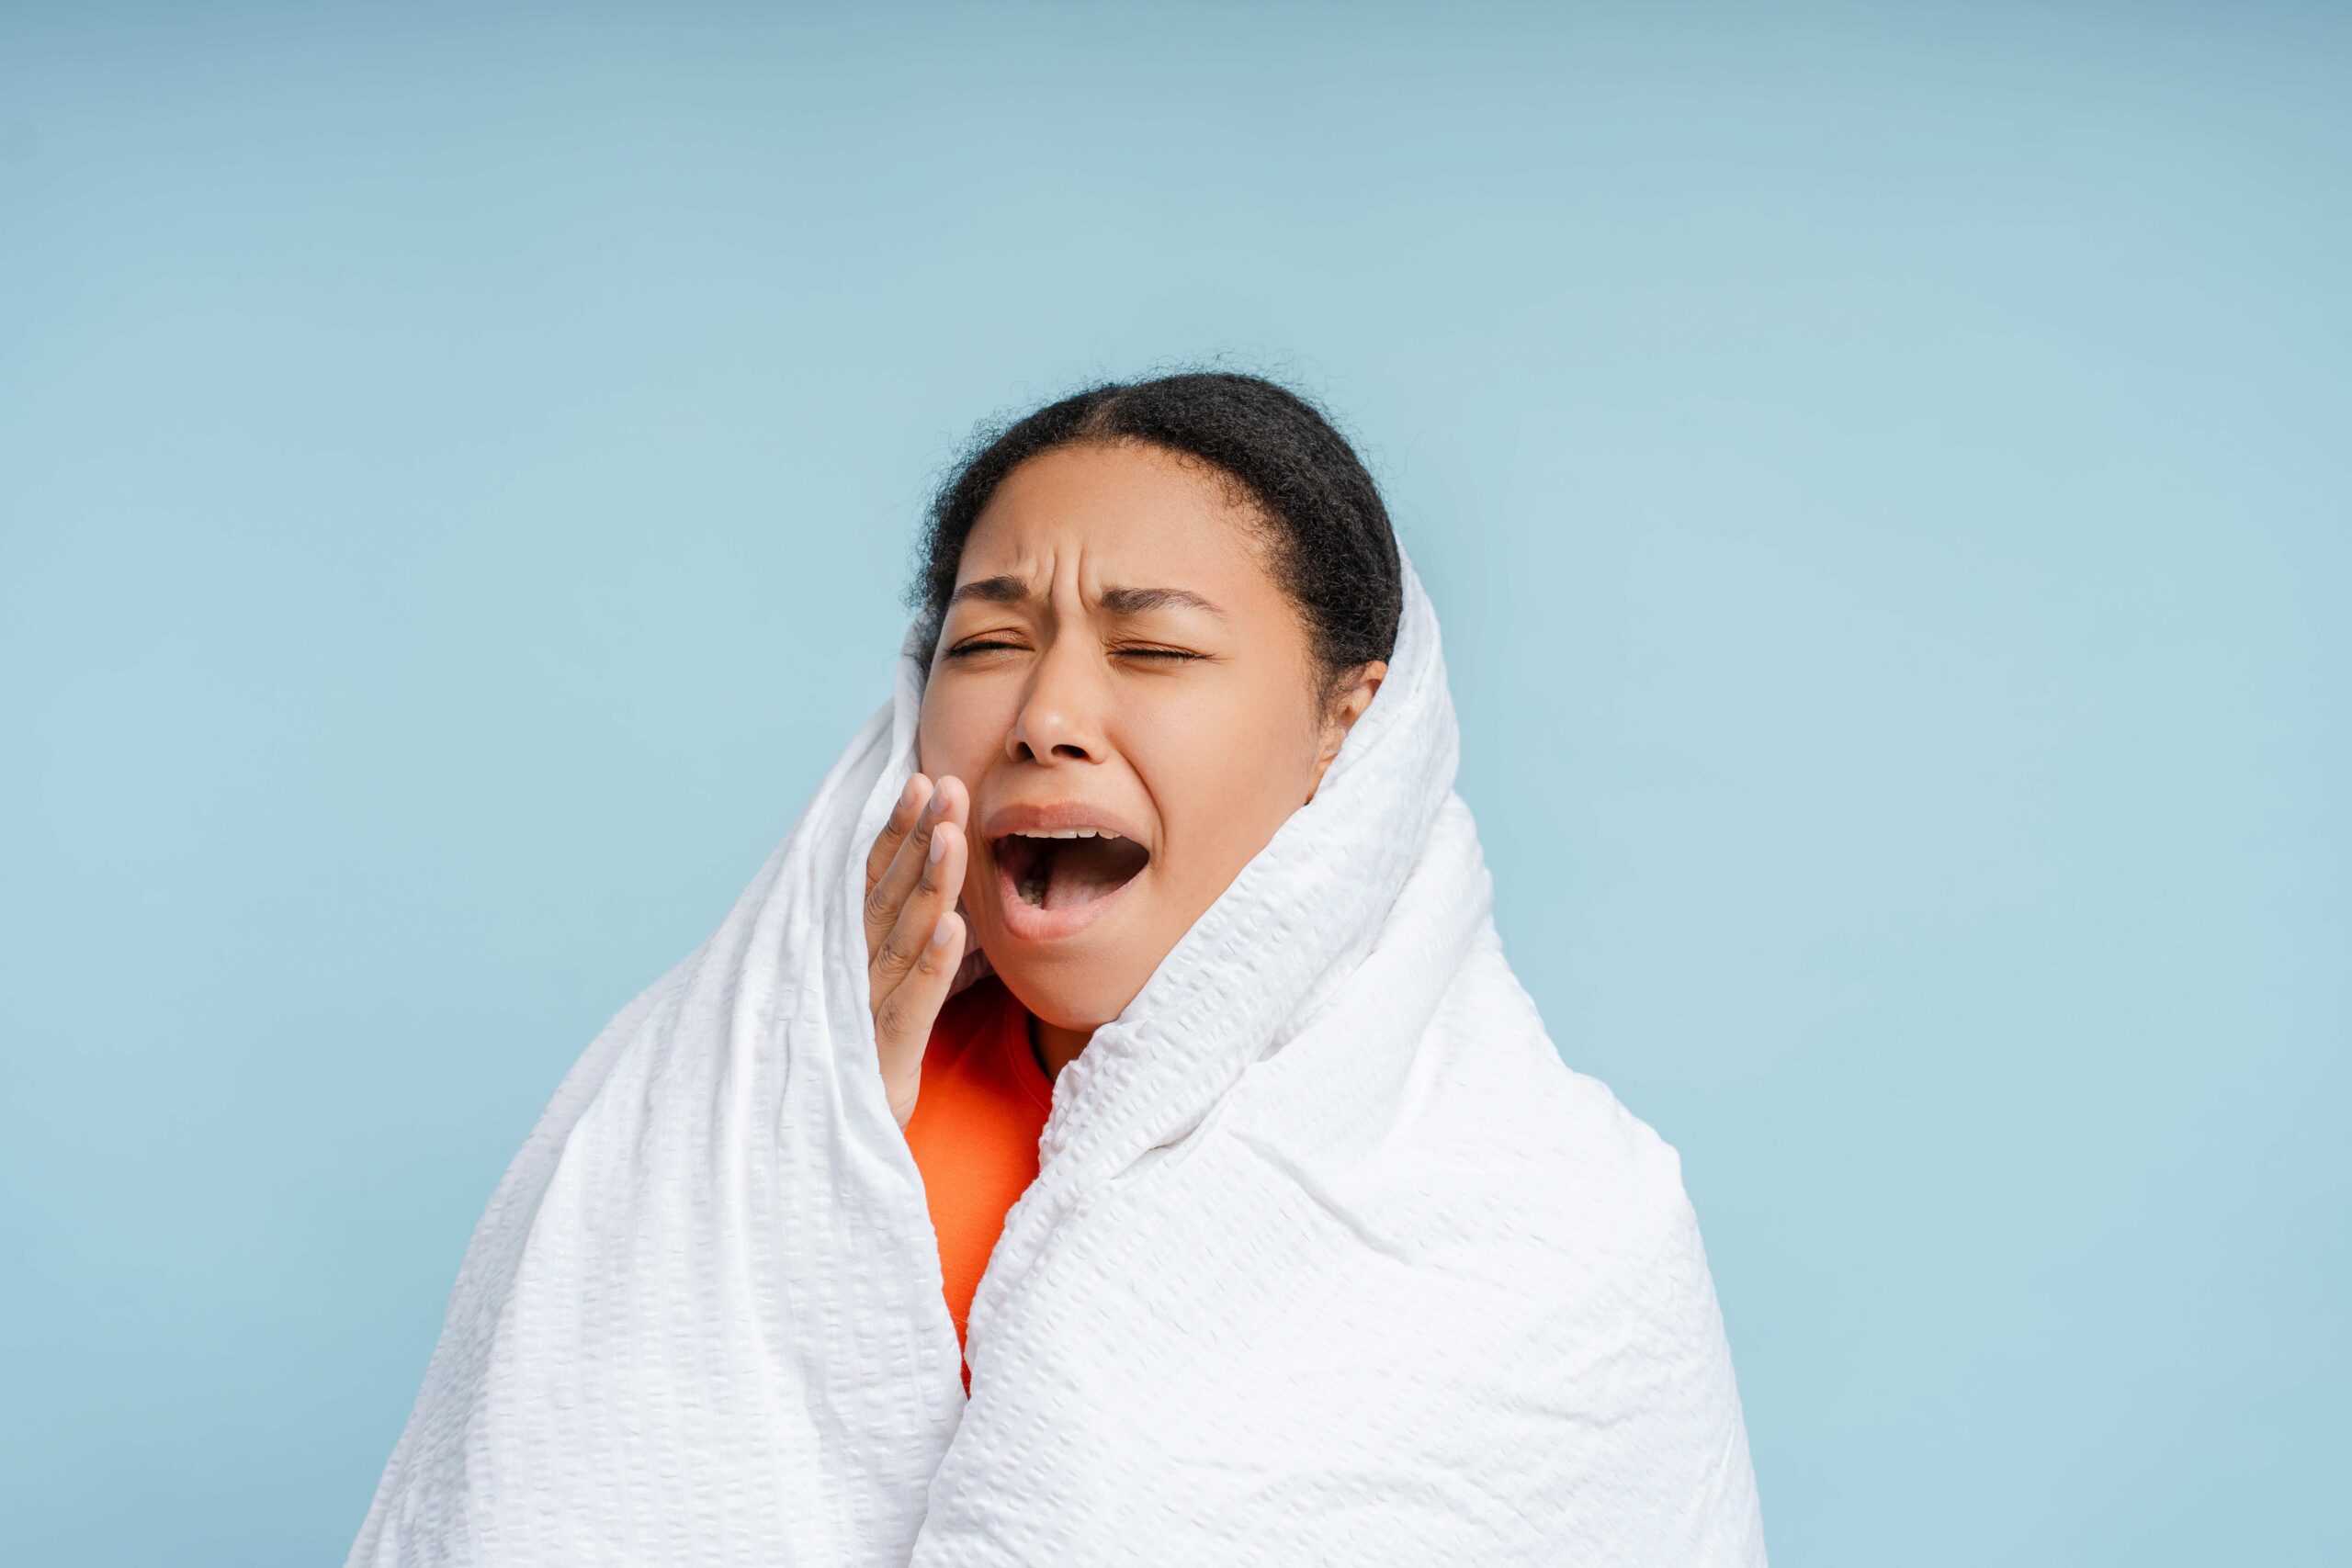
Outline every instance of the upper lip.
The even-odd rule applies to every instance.
[[[1013,804],[999,807],[987,817],[983,835],[991,841],[1014,833],[1091,829],[1143,843],[1143,835],[1126,818],[1102,807],[1078,802],[1062,802],[1043,805]]]

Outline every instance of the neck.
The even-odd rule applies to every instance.
[[[1050,1024],[1031,1014],[1028,1024],[1031,1045],[1050,1081],[1057,1080],[1061,1070],[1079,1056],[1091,1038],[1092,1030],[1071,1030]]]

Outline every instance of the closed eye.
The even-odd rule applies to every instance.
[[[1171,661],[1188,661],[1208,657],[1196,651],[1156,647],[1121,647],[1109,649],[1114,655],[1128,658]],[[947,650],[944,656],[952,660],[991,651],[1022,650],[1023,645],[1001,640],[985,638],[961,643]]]

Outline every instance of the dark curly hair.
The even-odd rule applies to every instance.
[[[1375,483],[1349,444],[1313,404],[1283,386],[1253,375],[1187,370],[1133,382],[1101,382],[1010,422],[984,424],[936,491],[919,547],[920,567],[910,598],[920,608],[930,641],[937,638],[968,534],[1002,480],[1023,461],[1057,448],[1090,443],[1143,443],[1201,460],[1220,472],[1263,520],[1277,581],[1303,615],[1327,700],[1348,670],[1392,654],[1402,607],[1402,571],[1393,528]]]

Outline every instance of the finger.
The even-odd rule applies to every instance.
[[[926,834],[928,845],[918,881],[906,898],[891,929],[873,958],[870,968],[871,990],[877,997],[895,986],[920,960],[939,916],[952,909],[963,878],[968,843],[959,824],[942,821],[931,828]]]
[[[908,831],[901,835],[888,863],[869,885],[864,908],[869,956],[875,953],[896,922],[908,895],[921,877],[931,841],[931,830],[952,802],[952,795],[938,784],[928,782],[922,808],[913,818]]]
[[[890,860],[868,888],[865,908],[870,953],[896,921],[906,897],[921,877],[928,854],[933,829],[942,820],[962,821],[968,812],[968,796],[960,782],[944,774],[931,785],[922,810],[915,817],[909,831],[901,837]]]
[[[868,852],[865,868],[865,887],[869,895],[912,827],[933,792],[932,781],[919,772],[909,777],[888,818]]]
[[[921,1065],[932,1031],[962,957],[965,935],[962,918],[951,910],[939,916],[928,930],[913,966],[879,1006],[876,1017],[878,1055],[886,1088],[902,1125],[920,1085]]]

